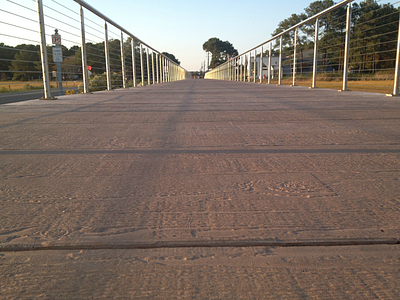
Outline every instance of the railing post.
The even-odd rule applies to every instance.
[[[109,49],[108,36],[108,28],[106,20],[104,24],[105,34],[105,44],[104,42],[105,48],[105,55],[106,71],[107,89],[108,90],[112,90],[111,76],[110,67]]]
[[[293,77],[292,86],[296,86],[296,72],[297,48],[297,29],[298,31],[297,27],[294,32],[294,46],[293,63]]]
[[[43,81],[44,87],[44,98],[41,99],[52,99],[51,94],[51,90],[49,78],[48,65],[47,49],[46,45],[45,26],[44,20],[43,5],[42,0],[38,0],[37,2],[38,6],[38,20],[39,22],[40,40],[41,38],[40,45],[41,60],[42,66]]]
[[[123,33],[121,30],[121,38],[120,42],[121,50],[121,68],[122,72],[123,88],[127,88],[126,70],[125,66],[125,62],[124,45],[123,37]]]
[[[394,87],[393,92],[393,96],[398,96],[399,94],[399,82],[400,64],[400,19],[399,22],[398,35],[397,48],[396,57],[395,70]]]
[[[153,84],[155,84],[155,73],[154,58],[154,51],[152,51],[152,72]]]
[[[247,68],[248,80],[246,81],[250,82],[251,80],[250,81],[251,77],[251,52],[249,52],[248,59]]]
[[[151,84],[150,79],[150,73],[149,58],[149,49],[147,46],[146,50],[147,66],[147,80],[149,86]]]
[[[246,59],[245,55],[243,56],[242,57],[242,73],[241,71],[242,75],[242,80],[244,83],[246,78],[245,67]]]
[[[343,83],[342,90],[345,91],[347,90],[348,76],[349,53],[350,37],[351,16],[351,3],[349,3],[347,9],[346,28],[345,46],[344,55],[343,75]]]
[[[315,24],[315,34],[314,49],[313,68],[313,69],[312,88],[316,88],[317,67],[318,51],[318,40],[319,22],[319,18],[317,18]]]
[[[165,68],[164,63],[165,65],[164,58],[165,57],[161,56],[161,75],[162,83],[166,82],[165,81]]]
[[[280,37],[279,55],[279,62],[278,67],[279,65],[278,80],[278,85],[281,85],[282,71],[282,34]]]
[[[144,73],[143,58],[143,50],[142,43],[140,43],[140,56],[141,72],[141,86],[144,86],[145,85],[144,80]]]
[[[133,80],[133,87],[137,87],[136,75],[135,58],[135,49],[134,45],[135,43],[133,37],[131,40],[132,59],[132,64]]]
[[[272,83],[271,82],[271,70],[272,54],[272,40],[269,44],[269,50],[268,67],[268,84]]]
[[[254,63],[253,61],[254,68],[253,83],[256,83],[256,55],[257,57],[256,52],[257,54],[256,50],[257,51],[255,48],[254,53]]]
[[[159,78],[159,55],[160,54],[156,53],[156,69],[157,83],[160,83]]]
[[[238,80],[239,82],[242,81],[242,59],[241,55],[238,59]]]
[[[260,58],[259,73],[260,80],[260,84],[262,83],[263,71],[263,46],[261,47]]]
[[[82,5],[80,5],[80,14],[81,34],[81,42],[82,66],[83,81],[84,89],[84,93],[89,93],[88,78],[87,62],[86,51],[85,35],[84,18],[84,13]]]

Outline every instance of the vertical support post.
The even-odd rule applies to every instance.
[[[347,90],[348,76],[349,53],[350,37],[351,16],[351,3],[349,3],[347,8],[346,27],[345,47],[344,54],[343,74],[343,83],[342,90],[345,91]]]
[[[294,34],[294,46],[293,63],[293,77],[292,86],[296,86],[296,71],[297,65],[296,67],[297,57],[297,31],[298,29],[296,27]]]
[[[84,89],[84,93],[89,93],[88,78],[87,62],[86,51],[85,35],[84,18],[84,13],[82,5],[80,5],[80,14],[81,34],[81,44],[82,64],[83,81]]]
[[[396,59],[395,68],[395,74],[394,83],[393,96],[398,96],[399,94],[399,82],[400,64],[400,19],[399,22],[398,36],[397,47]]]
[[[159,55],[160,54],[156,53],[156,69],[157,83],[160,83],[159,76]]]
[[[242,57],[243,56],[239,57],[239,71],[238,69],[239,73],[239,81],[242,81]]]
[[[125,69],[125,58],[124,49],[123,34],[121,30],[121,39],[120,43],[121,49],[121,62],[122,72],[123,88],[127,88],[126,67]]]
[[[260,84],[262,83],[263,73],[263,46],[261,47],[260,58],[259,72],[259,76]]]
[[[253,70],[254,68],[253,72],[254,71],[253,79],[253,83],[256,83],[256,60],[257,54],[256,56],[257,51],[256,53],[257,50],[255,48],[254,53],[254,61],[253,66],[254,64]]]
[[[141,86],[144,86],[145,85],[144,78],[144,73],[143,56],[143,50],[142,43],[140,43],[140,57],[141,73]]]
[[[107,90],[112,90],[111,76],[110,65],[109,51],[108,34],[108,26],[106,20],[104,24],[105,34],[105,54],[106,72],[107,86]]]
[[[46,44],[45,27],[44,18],[43,5],[42,0],[38,0],[37,2],[38,6],[38,20],[39,22],[40,40],[41,38],[40,45],[41,60],[42,66],[43,81],[44,87],[44,98],[42,99],[51,99],[51,91],[49,78],[48,65],[48,61]]]
[[[280,37],[279,55],[279,64],[278,81],[278,85],[281,85],[282,71],[282,34]]]
[[[164,58],[165,57],[161,56],[161,69],[162,67],[161,72],[162,70],[161,75],[162,81],[164,84],[165,80],[165,67],[164,63],[165,64]]]
[[[318,38],[319,24],[319,20],[317,17],[315,24],[315,34],[314,49],[313,68],[313,75],[312,84],[312,88],[316,88],[316,84],[317,68],[318,50]]]
[[[272,83],[271,82],[271,71],[272,55],[272,40],[269,44],[269,50],[268,67],[268,84]]]
[[[247,71],[248,77],[247,81],[250,82],[251,80],[251,53],[250,51],[248,56]]]
[[[154,57],[154,51],[152,51],[152,74],[153,84],[155,84],[155,72]]]
[[[131,40],[132,59],[132,65],[133,81],[133,87],[137,87],[136,74],[135,57],[136,56],[135,53],[135,49],[134,45],[135,43],[133,37]]]
[[[151,84],[150,79],[150,73],[149,58],[149,49],[147,46],[146,50],[147,64],[147,80],[149,86]]]

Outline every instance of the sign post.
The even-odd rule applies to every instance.
[[[56,46],[52,48],[53,54],[53,62],[57,63],[57,76],[59,91],[59,96],[63,95],[62,79],[61,64],[62,60],[63,62],[61,43],[61,35],[58,34],[58,30],[56,29],[55,28],[55,33],[52,37],[52,43]]]

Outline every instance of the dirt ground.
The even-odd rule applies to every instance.
[[[34,298],[41,299],[106,298],[171,299],[182,298],[253,299],[396,299],[400,291],[399,213],[400,205],[400,100],[376,93],[338,92],[332,90],[208,80],[189,80],[179,82],[83,95],[63,96],[54,101],[35,100],[0,106],[0,283],[0,299]]]

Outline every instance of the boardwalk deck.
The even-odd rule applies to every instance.
[[[400,272],[399,264],[400,210],[400,100],[380,94],[353,92],[339,93],[331,90],[206,80],[188,80],[133,89],[61,97],[54,101],[28,101],[0,106],[0,283],[0,298],[156,298],[278,298],[365,299],[396,298],[399,292]]]

